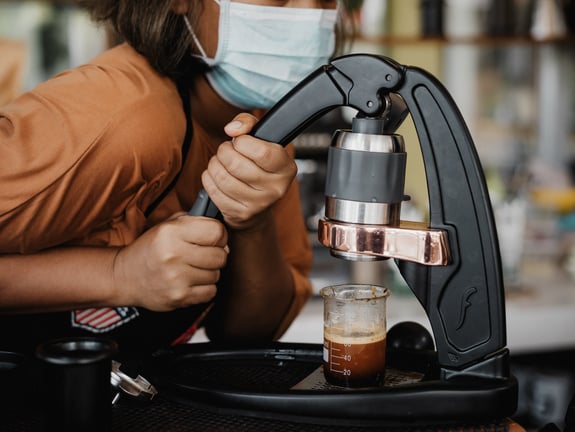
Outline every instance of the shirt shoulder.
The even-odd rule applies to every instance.
[[[37,87],[33,92],[40,97],[56,97],[61,101],[69,103],[70,112],[78,112],[85,116],[92,116],[91,123],[97,124],[94,120],[101,118],[105,120],[125,112],[133,112],[134,107],[140,105],[153,115],[170,115],[181,110],[181,104],[177,89],[173,81],[154,70],[147,60],[128,45],[124,44],[105,52],[88,63],[61,73]]]
[[[121,217],[128,205],[135,206],[134,199],[147,200],[145,189],[170,176],[179,166],[180,150],[186,127],[181,100],[175,84],[168,78],[158,74],[144,58],[126,44],[105,52],[87,64],[59,74],[0,109],[0,222],[11,225],[13,234],[8,238],[0,238],[3,250],[33,250],[85,236],[88,231],[96,226],[109,224],[109,220]],[[25,230],[31,216],[47,231],[35,233]],[[62,217],[61,229],[48,223]]]

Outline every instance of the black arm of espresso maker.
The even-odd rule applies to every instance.
[[[308,125],[328,111],[339,106],[351,106],[367,117],[380,117],[386,110],[386,96],[395,94],[401,96],[411,114],[419,139],[425,165],[430,209],[430,228],[446,230],[449,239],[450,261],[446,266],[432,267],[399,260],[398,266],[406,281],[425,309],[432,327],[443,377],[471,375],[498,378],[507,378],[507,360],[503,289],[498,244],[489,198],[480,162],[466,125],[453,100],[439,81],[421,69],[402,66],[386,57],[362,54],[353,54],[338,58],[314,72],[291,91],[263,117],[252,132],[256,137],[286,145]],[[217,210],[204,192],[190,213],[215,217]]]

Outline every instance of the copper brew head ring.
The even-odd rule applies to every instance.
[[[318,238],[321,244],[329,248],[333,255],[351,260],[364,261],[392,258],[409,261],[431,266],[440,266],[447,265],[449,261],[449,253],[447,232],[436,229],[429,229],[425,223],[401,221],[399,226],[345,223],[324,218],[319,220],[318,233]]]

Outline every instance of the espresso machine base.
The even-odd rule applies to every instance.
[[[331,385],[325,382],[322,371],[323,346],[318,344],[278,343],[260,347],[230,349],[207,343],[181,345],[156,353],[146,372],[164,398],[186,404],[214,410],[220,413],[279,419],[304,423],[361,426],[386,425],[390,426],[486,423],[499,421],[512,415],[516,408],[517,382],[512,376],[506,379],[454,378],[447,380],[441,378],[435,351],[403,352],[388,349],[386,380],[380,387],[350,389]]]

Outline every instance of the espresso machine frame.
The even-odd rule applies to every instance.
[[[311,392],[286,391],[278,393],[225,390],[206,393],[190,384],[181,384],[165,375],[157,382],[182,401],[200,397],[214,405],[261,413],[273,413],[306,418],[369,421],[389,423],[408,421],[480,420],[505,418],[515,412],[517,401],[517,382],[510,372],[506,335],[504,290],[497,235],[491,205],[482,167],[469,131],[455,103],[443,85],[429,73],[419,68],[401,65],[387,57],[365,54],[353,54],[337,58],[308,76],[266,114],[253,130],[253,136],[284,145],[290,142],[309,125],[327,112],[337,107],[348,106],[358,110],[358,118],[382,120],[381,133],[392,134],[409,112],[416,130],[424,162],[429,198],[429,224],[414,224],[398,220],[380,224],[330,219],[329,214],[321,221],[318,233],[321,243],[332,250],[333,255],[350,259],[394,259],[403,277],[423,307],[431,324],[435,346],[433,351],[388,352],[388,359],[396,364],[409,364],[424,372],[427,378],[420,382],[391,388]],[[273,344],[271,357],[316,358],[322,348],[301,344]],[[401,252],[401,240],[390,251],[383,246],[387,238],[417,237],[422,251],[414,258]],[[217,217],[219,212],[203,190],[190,213]],[[177,348],[179,355],[159,356],[161,368],[170,368],[174,359],[198,355],[198,348]],[[370,238],[368,247],[357,238]]]

